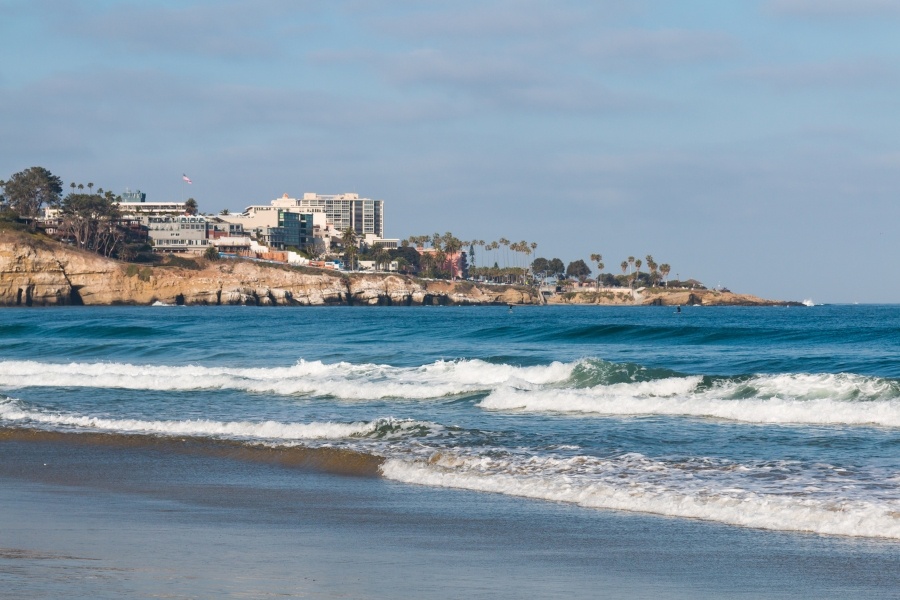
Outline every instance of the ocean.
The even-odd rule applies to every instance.
[[[72,307],[0,310],[0,585],[10,597],[469,597],[900,597],[900,305],[827,305],[807,307],[599,307],[594,306],[476,307]]]

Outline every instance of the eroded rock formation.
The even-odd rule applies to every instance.
[[[157,301],[175,304],[202,305],[231,304],[264,305],[442,305],[531,304],[543,302],[540,296],[530,289],[508,286],[474,285],[468,282],[427,281],[401,275],[385,274],[344,274],[322,270],[304,269],[239,260],[209,263],[197,270],[165,266],[146,266],[121,263],[35,236],[8,231],[0,233],[0,305],[13,306],[151,304]]]

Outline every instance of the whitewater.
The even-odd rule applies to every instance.
[[[68,435],[138,436],[139,440],[190,438],[280,448],[340,449],[373,457],[383,478],[409,485],[461,489],[573,505],[583,510],[626,511],[777,531],[900,541],[900,308],[811,306],[799,308],[688,308],[678,315],[664,309],[537,307],[510,312],[485,308],[251,310],[229,307],[159,312],[137,308],[82,309],[58,310],[4,312],[0,324],[0,431],[45,431]]]

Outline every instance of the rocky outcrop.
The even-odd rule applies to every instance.
[[[0,305],[13,306],[151,304],[157,301],[174,304],[201,305],[233,304],[254,305],[465,305],[542,303],[542,298],[529,288],[506,286],[474,285],[468,282],[429,281],[393,274],[345,274],[322,270],[243,261],[198,262],[203,268],[195,269],[127,264],[111,260],[39,237],[16,232],[0,231]]]
[[[799,302],[768,300],[747,294],[738,294],[728,291],[688,289],[644,288],[632,291],[628,289],[603,289],[597,290],[587,289],[553,295],[547,299],[548,304],[581,304],[618,305],[691,306],[695,305],[710,306],[800,306]]]

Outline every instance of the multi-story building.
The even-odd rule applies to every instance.
[[[286,193],[282,198],[272,201],[273,207],[288,208],[298,208],[302,212],[315,213],[319,212],[324,213],[326,222],[339,232],[345,231],[350,226],[361,239],[384,237],[384,201],[367,198],[361,198],[355,193],[349,193],[333,195],[322,195],[314,193],[304,193],[302,198],[289,198]]]
[[[244,213],[237,215],[219,215],[219,219],[226,222],[241,226],[244,231],[253,235],[262,243],[273,248],[281,249],[292,247],[303,249],[314,245],[314,215],[293,209],[274,206],[254,205],[246,208]]]
[[[160,215],[146,217],[148,233],[155,251],[160,252],[184,252],[201,253],[206,250],[209,243],[207,235],[207,225],[205,217],[181,215]]]
[[[186,210],[185,202],[146,202],[146,194],[138,190],[127,190],[121,194],[121,200],[118,205],[123,215],[141,217],[151,215],[177,215],[184,214]]]

